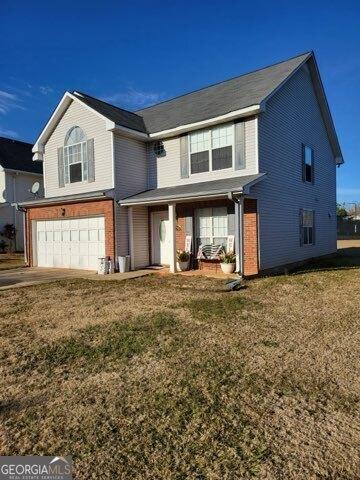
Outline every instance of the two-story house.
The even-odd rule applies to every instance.
[[[239,274],[250,275],[277,267],[336,252],[336,166],[344,162],[313,52],[307,53],[276,64],[181,96],[135,112],[126,111],[79,92],[66,92],[34,145],[34,160],[44,164],[45,199],[21,204],[26,209],[26,239],[29,265],[96,269],[98,256],[130,255],[133,269],[155,264],[169,265],[172,272],[176,271],[176,249],[184,249],[186,240],[192,251],[192,268],[217,268],[217,260],[197,259],[200,245],[234,246]]]
[[[31,189],[35,182],[39,183],[38,195],[42,196],[42,163],[32,161],[32,144],[4,137],[0,137],[0,240],[5,241],[8,249],[12,248],[17,251],[23,251],[24,247],[24,221],[23,214],[15,208],[13,204],[29,200],[34,198]],[[12,247],[8,238],[1,235],[6,224],[14,226],[15,230],[15,237],[12,241]]]

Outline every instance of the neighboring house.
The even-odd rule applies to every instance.
[[[307,53],[291,59],[196,91],[135,112],[126,111],[79,92],[66,92],[34,146],[34,160],[44,164],[45,199],[22,203],[26,209],[27,239],[30,265],[96,269],[99,256],[130,255],[132,269],[154,264],[170,265],[171,271],[176,271],[175,251],[185,247],[185,237],[192,240],[193,268],[218,269],[218,260],[197,259],[199,245],[225,246],[234,238],[238,272],[246,275],[336,252],[336,166],[344,162],[313,53]]]
[[[6,138],[0,136],[0,239],[5,241],[9,246],[9,240],[1,236],[1,234],[6,224],[14,225],[16,229],[16,237],[14,243],[15,251],[23,251],[24,247],[24,214],[18,210],[11,204],[23,201],[33,199],[34,195],[29,192],[35,181],[39,182],[41,186],[40,195],[42,194],[42,163],[32,161],[32,144]]]

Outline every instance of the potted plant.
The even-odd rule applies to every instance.
[[[189,253],[183,250],[177,250],[177,269],[181,271],[185,271],[188,270],[189,267],[190,255]]]
[[[234,272],[236,263],[236,255],[232,252],[228,252],[230,253],[223,253],[220,257],[220,265],[223,272],[223,273],[227,274],[231,274]]]

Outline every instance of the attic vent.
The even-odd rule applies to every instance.
[[[162,141],[156,141],[153,146],[153,150],[156,156],[164,156],[166,152]]]

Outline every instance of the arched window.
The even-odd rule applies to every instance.
[[[65,137],[64,148],[64,179],[65,183],[73,183],[88,180],[87,146],[86,137],[82,129],[77,126],[73,126],[67,133]]]

